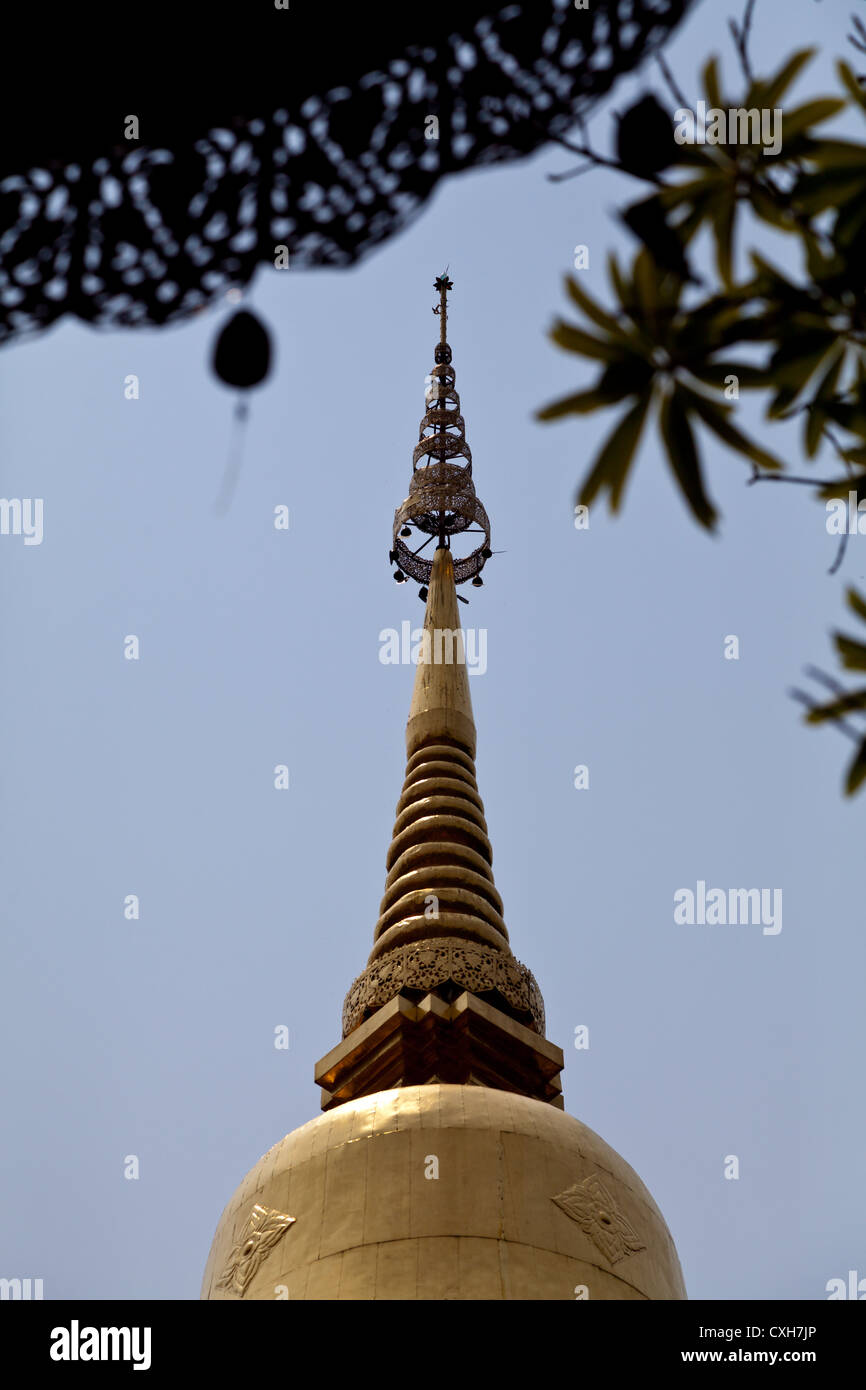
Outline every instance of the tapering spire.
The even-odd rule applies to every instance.
[[[474,769],[475,735],[463,637],[459,622],[450,551],[440,547],[434,557],[421,649],[406,735],[408,764],[386,865],[388,872],[370,963],[388,951],[415,941],[453,936],[508,952],[508,934],[502,915],[502,903],[493,881],[491,846]],[[526,999],[522,1013],[533,1012]]]
[[[438,276],[440,337],[428,400],[435,402],[425,415],[413,457],[413,476],[409,497],[395,515],[396,556],[404,573],[427,581],[424,629],[406,732],[407,766],[386,864],[386,882],[368,965],[347,994],[343,1014],[343,1042],[318,1064],[317,1077],[327,1093],[322,1102],[326,1108],[377,1090],[438,1080],[517,1091],[562,1106],[558,1074],[563,1064],[562,1052],[544,1039],[544,1004],[532,973],[514,958],[492,869],[493,855],[475,773],[476,737],[456,583],[478,574],[489,556],[489,523],[471,482],[471,462],[445,336],[449,279]],[[481,520],[484,543],[456,562],[450,540]],[[439,541],[431,560],[409,551],[400,536],[411,525],[430,537]]]

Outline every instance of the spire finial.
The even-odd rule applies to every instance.
[[[449,278],[447,272],[447,267],[441,276],[435,277],[434,288],[440,295],[440,306],[434,306],[433,312],[439,316],[440,322],[440,346],[447,346],[447,293],[453,287],[453,283]]]
[[[440,319],[440,339],[434,350],[434,366],[427,377],[426,410],[420,425],[418,442],[413,452],[413,474],[408,497],[395,514],[390,561],[397,566],[393,576],[400,584],[411,578],[421,582],[420,597],[427,599],[426,586],[433,571],[432,559],[422,554],[436,537],[440,548],[453,549],[452,538],[468,538],[461,547],[463,553],[453,555],[455,584],[471,580],[476,587],[482,585],[481,571],[490,555],[490,525],[486,511],[476,495],[472,479],[471,453],[465,437],[465,424],[456,387],[451,348],[447,341],[447,294],[454,287],[446,270],[433,281],[441,302],[432,310]],[[409,544],[413,529],[420,533],[420,543]]]

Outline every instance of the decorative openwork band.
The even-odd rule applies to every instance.
[[[517,1011],[531,1013],[535,1030],[543,1037],[545,1033],[545,1016],[543,999],[535,979],[527,967],[505,952],[470,942],[442,938],[398,947],[370,965],[355,981],[346,997],[343,1009],[343,1038],[359,1025],[368,1011],[382,1006],[405,989],[428,991],[450,980],[474,994],[481,994],[494,989]]]

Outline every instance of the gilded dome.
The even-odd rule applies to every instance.
[[[426,1084],[378,1092],[340,1105],[283,1138],[252,1169],[223,1212],[211,1248],[200,1296],[205,1299],[373,1300],[686,1299],[676,1248],[658,1207],[635,1171],[592,1130],[554,1106],[531,1097],[477,1085]]]

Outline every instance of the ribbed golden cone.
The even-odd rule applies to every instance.
[[[502,917],[502,903],[493,881],[492,856],[483,807],[475,779],[474,758],[476,737],[451,553],[441,546],[435,553],[426,606],[424,632],[407,727],[407,770],[387,860],[388,877],[375,932],[371,962],[391,949],[415,941],[453,936],[465,938],[508,951],[508,933]]]

